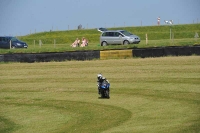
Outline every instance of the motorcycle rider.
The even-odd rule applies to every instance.
[[[100,94],[100,88],[101,84],[105,81],[108,83],[110,82],[104,77],[103,76],[101,73],[99,74],[97,74],[97,82],[98,90],[98,94]]]

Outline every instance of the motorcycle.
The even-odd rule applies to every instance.
[[[100,86],[99,84],[99,89],[101,97],[102,98],[110,98],[109,93],[110,93],[109,86],[110,88],[110,83],[109,83],[106,81],[104,81]]]

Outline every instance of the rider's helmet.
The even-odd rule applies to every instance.
[[[98,80],[101,80],[103,78],[102,74],[98,74],[97,77]]]

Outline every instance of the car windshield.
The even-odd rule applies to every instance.
[[[134,34],[127,32],[129,31],[120,31],[121,33],[127,36],[133,35]]]
[[[18,39],[14,37],[10,38],[11,41],[18,41]]]

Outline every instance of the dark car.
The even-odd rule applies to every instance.
[[[28,48],[28,47],[27,43],[23,42],[19,40],[15,37],[9,36],[0,36],[0,48],[5,48],[9,49],[10,48]]]

